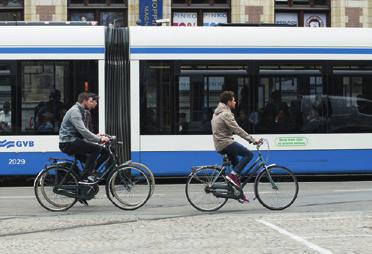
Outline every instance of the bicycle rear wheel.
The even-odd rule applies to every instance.
[[[151,181],[148,177],[146,172],[145,172],[140,168],[133,165],[126,165],[123,167],[121,167],[113,171],[108,178],[106,185],[106,194],[110,201],[116,206],[121,209],[126,210],[134,210],[139,208],[145,204],[151,196],[152,192],[152,186]]]
[[[218,197],[214,194],[216,190],[211,186],[222,185],[220,186],[227,185],[225,178],[221,175],[221,169],[216,167],[202,167],[194,172],[188,177],[185,189],[187,199],[192,206],[201,211],[215,211],[219,209],[225,205],[228,199],[227,197]],[[227,190],[220,190],[224,192],[227,194]]]
[[[77,176],[66,168],[57,165],[49,167],[41,172],[37,177],[34,182],[34,192],[37,200],[41,206],[50,211],[56,212],[59,211],[65,211],[72,207],[77,201],[76,195],[77,195],[79,189]],[[60,192],[62,192],[66,195],[61,195]]]
[[[288,207],[293,204],[297,197],[299,188],[296,176],[288,169],[284,167],[275,165],[271,166],[266,170],[261,171],[257,177],[255,183],[255,194],[259,202],[265,207],[271,210],[282,210]]]

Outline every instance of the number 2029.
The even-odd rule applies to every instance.
[[[11,165],[22,165],[26,164],[26,160],[24,159],[9,159],[9,160],[8,164]]]

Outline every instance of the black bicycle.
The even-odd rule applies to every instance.
[[[282,210],[292,205],[297,197],[299,189],[297,178],[290,170],[285,167],[274,164],[267,165],[260,150],[261,145],[265,142],[261,140],[262,142],[256,146],[258,153],[258,157],[248,170],[246,170],[241,174],[242,188],[237,188],[227,180],[225,176],[232,166],[226,155],[224,157],[224,161],[221,166],[215,165],[211,165],[194,167],[188,178],[185,190],[187,198],[192,206],[201,211],[215,211],[224,206],[229,199],[242,200],[244,187],[255,177],[254,188],[255,198],[265,207],[271,210]]]
[[[155,186],[154,176],[149,168],[142,164],[130,161],[118,165],[118,157],[114,149],[114,145],[122,145],[122,142],[117,141],[115,136],[108,136],[111,140],[105,145],[110,153],[109,157],[105,160],[97,170],[98,177],[95,182],[88,184],[80,184],[82,162],[79,167],[79,161],[75,158],[71,160],[54,158],[50,158],[51,164],[47,166],[39,173],[34,182],[34,190],[36,198],[42,207],[50,211],[65,211],[69,209],[78,201],[83,203],[95,197],[99,190],[98,184],[101,180],[105,180],[106,195],[111,202],[120,209],[127,210],[134,210],[139,208],[146,203],[153,193]]]

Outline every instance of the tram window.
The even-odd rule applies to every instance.
[[[211,134],[210,120],[218,103],[218,96],[222,91],[229,90],[234,91],[237,104],[234,114],[239,124],[248,132],[254,134],[319,133],[362,132],[372,132],[372,74],[372,66],[339,64],[339,62],[299,61],[301,62],[265,61],[252,63],[240,61],[208,61],[195,63],[191,61],[178,62],[168,61],[158,62],[141,62],[141,134]]]
[[[241,91],[249,80],[243,76],[247,76],[247,66],[243,64],[242,65],[230,64],[217,64],[209,63],[205,65],[197,64],[186,64],[179,66],[179,71],[180,75],[175,75],[177,80],[175,93],[176,107],[177,111],[175,115],[177,125],[175,129],[175,134],[211,134],[211,121],[214,110],[218,105],[220,93],[225,90]]]
[[[170,81],[170,67],[169,63],[164,63],[162,62],[154,64],[150,62],[148,65],[144,65],[142,70],[141,81],[141,133],[146,134],[168,134],[172,133],[172,113],[173,108],[171,104],[172,95]]]
[[[260,90],[259,105],[258,112],[260,112],[260,119],[256,127],[257,130],[262,133],[298,133],[307,132],[311,133],[324,132],[326,124],[324,119],[325,111],[323,101],[319,102],[323,92],[323,78],[321,72],[321,66],[290,64],[282,64],[284,65],[261,66],[259,71],[260,77],[260,81],[258,85]]]
[[[218,97],[225,83],[225,78],[222,76],[208,76],[192,75],[190,76],[180,76],[178,79],[178,97],[174,98],[178,101],[178,110],[177,114],[178,116],[176,133],[185,134],[200,134],[202,133],[207,134],[211,133],[211,126],[210,122],[213,115],[213,112],[218,103]]]
[[[328,98],[330,106],[328,124],[328,131],[339,133],[372,132],[372,91],[371,87],[372,79],[372,65],[341,65],[335,64],[333,67],[333,81],[331,85]]]
[[[63,116],[67,109],[67,107],[64,102],[64,93],[69,77],[68,63],[40,62],[37,63],[33,62],[28,63],[26,62],[22,64],[22,124],[21,126],[22,132],[29,132],[43,134],[57,134],[63,117]]]
[[[238,89],[242,90],[248,84],[247,71],[247,66],[244,64],[220,64],[216,63],[200,64],[187,63],[179,64],[160,62],[143,62],[141,65],[141,134],[211,134],[211,126],[210,122],[213,115],[214,108],[218,105],[219,95],[223,90],[234,90]]]
[[[14,114],[14,110],[12,110],[12,95],[11,97],[12,91],[12,86],[14,85],[11,78],[0,75],[0,133],[5,134],[7,133],[11,133],[14,126],[12,122],[12,118],[14,118],[12,115],[12,111]],[[1,74],[1,69],[0,72]]]
[[[77,60],[73,61],[47,61],[0,61],[0,134],[28,134],[41,134],[54,135],[58,133],[61,122],[65,113],[76,101],[78,94],[83,91],[98,93],[98,61]],[[90,121],[86,123],[93,132],[97,132],[98,124],[98,107],[90,112]]]

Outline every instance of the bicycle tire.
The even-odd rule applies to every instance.
[[[45,178],[47,173],[52,170],[61,170],[71,175],[73,180],[74,181],[78,189],[78,178],[76,174],[67,168],[60,165],[53,165],[41,171],[36,178],[34,182],[34,190],[35,196],[39,204],[44,208],[49,211],[56,212],[66,211],[72,207],[73,206],[74,206],[78,199],[76,198],[72,198],[71,197],[72,201],[70,204],[64,205],[59,204],[51,200],[51,199],[46,193],[44,188]],[[47,201],[51,206],[51,207],[46,205],[42,200],[42,197]],[[39,187],[41,188],[40,193],[42,196],[39,195]]]
[[[291,170],[285,167],[276,165],[272,165],[267,168],[267,170],[262,170],[257,176],[254,185],[254,189],[256,197],[261,204],[266,208],[272,210],[283,210],[287,208],[292,205],[295,201],[297,197],[299,189],[298,181],[296,177]],[[274,196],[278,196],[279,188],[285,190],[289,186],[295,187],[291,192],[290,197],[287,202],[283,205],[278,206],[274,206],[267,201],[271,198],[263,197],[264,195],[269,196],[269,195]],[[273,187],[270,181],[267,172],[268,170],[272,179],[275,183],[278,188],[277,190]],[[262,188],[265,190],[266,186],[267,191],[262,191],[258,188]],[[282,180],[282,182],[278,180]]]
[[[106,195],[109,200],[117,207],[123,210],[135,210],[141,207],[147,203],[152,194],[151,179],[149,178],[144,170],[137,166],[129,164],[124,165],[120,166],[112,171],[109,175],[106,182]],[[146,191],[145,198],[140,202],[136,204],[131,204],[122,200],[115,191],[113,187],[114,183],[112,182],[117,179],[116,178],[119,170],[128,170],[132,168],[136,170],[141,173],[145,180],[148,184],[148,191]]]
[[[226,182],[226,179],[220,174],[221,168],[220,168],[216,166],[204,166],[206,167],[201,167],[193,172],[187,179],[186,185],[185,187],[185,191],[188,202],[195,208],[200,211],[205,212],[209,212],[216,211],[223,207],[227,202],[229,198],[219,198],[213,195],[214,194],[212,193],[207,193],[206,189],[210,185],[214,183],[215,182],[211,183],[213,176],[209,176],[209,182],[207,182],[207,177],[205,177],[205,182],[203,183],[201,178],[197,176],[197,174],[204,175],[200,172],[210,170],[222,182]],[[198,182],[202,184],[197,188],[202,187],[204,192],[207,194],[208,198],[212,198],[210,200],[217,200],[219,199],[223,201],[214,207],[210,208],[201,207],[201,205],[197,205],[195,200],[192,200],[195,198],[191,198],[191,181],[196,178],[197,177],[199,178]],[[208,201],[204,203],[208,204]],[[208,175],[207,171],[205,174]]]

